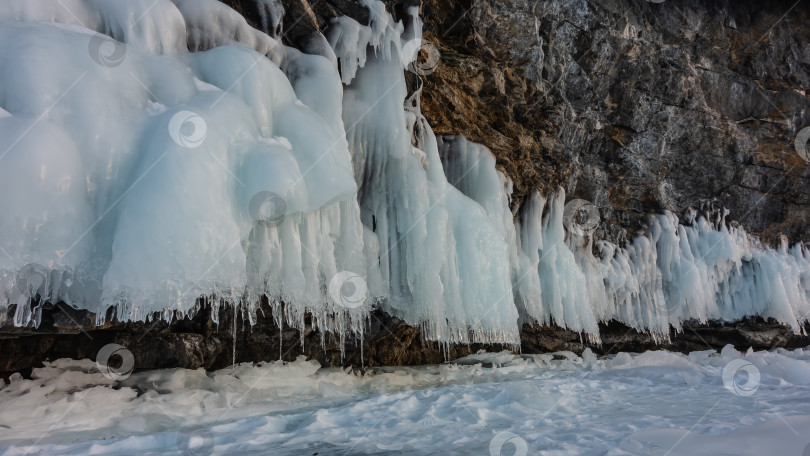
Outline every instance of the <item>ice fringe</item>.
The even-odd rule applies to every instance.
[[[166,319],[195,312],[201,295],[217,307],[223,302],[238,304],[251,322],[262,294],[269,296],[276,319],[302,329],[307,313],[316,329],[359,336],[373,306],[421,327],[426,338],[443,342],[493,342],[520,344],[519,325],[525,322],[555,323],[599,340],[598,322],[614,319],[664,339],[687,320],[733,320],[752,315],[775,318],[801,333],[810,311],[810,262],[805,245],[767,247],[723,219],[688,214],[683,224],[671,213],[651,216],[648,233],[623,248],[564,227],[564,192],[530,197],[514,215],[510,209],[511,181],[495,169],[495,159],[486,148],[459,137],[436,137],[419,110],[419,92],[408,95],[403,74],[421,40],[421,23],[414,8],[398,23],[379,1],[365,0],[372,17],[367,26],[345,17],[334,19],[325,35],[312,35],[303,53],[252,27],[237,13],[216,0],[66,0],[59,4],[44,0],[9,0],[0,7],[0,59],[5,75],[0,84],[0,249],[0,311],[15,305],[14,325],[38,324],[39,302],[60,301],[96,312],[101,323],[112,304],[117,319],[148,319],[158,312]],[[330,280],[343,271],[363,278],[369,294],[358,307],[344,306],[328,294]],[[265,28],[279,34],[278,3],[269,1]]]

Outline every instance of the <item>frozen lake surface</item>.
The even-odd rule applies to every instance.
[[[729,346],[720,353],[705,351],[686,355],[661,351],[596,358],[588,351],[581,358],[571,353],[517,356],[507,352],[480,354],[442,365],[369,369],[364,376],[334,368],[322,368],[314,361],[276,362],[256,366],[245,364],[215,372],[173,369],[135,373],[117,382],[100,373],[94,361],[60,360],[33,372],[31,380],[17,378],[0,391],[0,454],[141,455],[273,454],[296,455],[389,454],[417,455],[634,454],[666,455],[729,454],[806,455],[810,450],[810,350],[739,353]]]

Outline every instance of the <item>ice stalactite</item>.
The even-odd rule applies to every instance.
[[[360,186],[358,197],[364,224],[373,229],[369,236],[377,238],[379,247],[378,260],[382,282],[378,288],[385,293],[381,303],[385,310],[423,328],[425,336],[430,339],[454,342],[492,342],[518,343],[517,315],[512,296],[506,243],[482,207],[450,184],[445,176],[439,154],[438,141],[417,109],[403,107],[407,96],[399,47],[391,41],[395,33],[372,27],[372,39],[363,57],[351,51],[344,57],[336,50],[339,60],[358,59],[358,70],[345,90],[343,116]],[[390,26],[394,22],[388,17],[375,22]],[[415,135],[420,138],[419,147],[413,146],[411,139]]]
[[[259,10],[259,14],[261,19],[263,32],[276,39],[280,39],[283,31],[283,26],[282,21],[284,14],[284,7],[281,0],[257,0],[257,6]]]
[[[593,239],[595,207],[566,201],[565,192],[531,196],[519,207],[509,208],[513,183],[496,168],[496,159],[485,147],[455,136],[436,137],[419,109],[420,89],[408,94],[404,74],[422,46],[422,23],[414,6],[397,22],[379,1],[363,0],[371,15],[367,25],[342,16],[331,21],[325,36],[317,33],[303,40],[308,54],[280,43],[282,9],[277,0],[262,1],[265,33],[251,27],[242,16],[217,0],[66,0],[58,4],[44,0],[6,0],[0,11],[0,208],[0,315],[11,313],[15,325],[37,324],[40,308],[33,302],[60,301],[95,312],[102,323],[112,305],[117,319],[171,318],[195,312],[201,296],[214,305],[242,303],[234,312],[252,323],[262,295],[269,299],[277,324],[303,329],[307,314],[317,330],[361,336],[370,311],[376,307],[422,328],[424,337],[446,344],[457,342],[520,343],[519,325],[525,322],[554,323],[599,341],[598,323],[614,319],[663,338],[689,320],[735,320],[751,314],[774,318],[801,332],[810,312],[810,259],[805,245],[769,248],[720,217],[652,215],[647,232],[624,247]]]
[[[276,317],[301,328],[304,314],[311,313],[316,327],[342,332],[361,331],[368,304],[353,309],[337,306],[324,292],[329,279],[343,269],[365,274],[363,234],[350,155],[341,118],[342,90],[337,70],[326,57],[308,56],[248,27],[242,17],[218,2],[139,2],[104,2],[75,2],[89,15],[65,20],[79,25],[66,26],[35,21],[59,19],[44,3],[35,8],[23,1],[2,10],[4,42],[19,44],[2,49],[3,68],[16,68],[3,83],[0,105],[11,114],[1,120],[4,131],[3,182],[25,191],[3,194],[2,248],[9,253],[2,259],[4,306],[18,304],[14,322],[24,325],[35,319],[28,304],[31,297],[65,302],[94,311],[102,322],[108,305],[114,305],[119,319],[145,319],[160,311],[164,318],[194,312],[198,297],[215,295],[215,308],[222,298],[234,304],[244,297],[250,319],[260,296],[267,293],[277,310]],[[139,17],[136,25],[121,19]],[[113,33],[121,42],[101,33]]]
[[[724,213],[711,217],[690,211],[682,224],[672,212],[651,216],[646,235],[637,238],[624,248],[605,241],[594,243],[590,221],[578,221],[565,212],[570,207],[579,207],[574,200],[565,205],[566,195],[560,189],[547,200],[537,193],[529,197],[514,218],[514,229],[500,231],[510,246],[508,252],[515,303],[524,320],[556,324],[585,334],[593,341],[599,341],[598,321],[616,320],[662,339],[668,338],[670,329],[681,330],[683,323],[690,320],[705,322],[711,320],[734,321],[747,316],[771,317],[787,324],[798,333],[810,314],[810,261],[806,247],[799,244],[790,247],[785,243],[777,249],[765,247],[738,227],[727,226]],[[509,182],[495,169],[494,160],[487,149],[458,137],[442,138],[441,156],[448,180],[486,209],[496,227],[513,221],[507,202],[511,189]],[[598,211],[587,216],[598,218]]]
[[[532,242],[533,229],[528,233],[523,232],[540,216],[531,213],[542,207],[543,199],[536,195],[524,209],[517,225],[523,253],[529,256],[520,261],[530,267],[539,264],[540,288],[530,282],[517,283],[516,292],[528,315],[542,322],[552,320],[559,325],[596,336],[599,332],[592,329],[597,321],[616,320],[664,339],[668,337],[670,327],[680,331],[684,322],[694,320],[705,323],[710,320],[734,321],[747,316],[771,317],[790,326],[796,333],[803,332],[802,324],[810,317],[810,260],[807,249],[798,243],[789,249],[785,242],[778,250],[763,246],[739,227],[727,226],[724,215],[712,222],[692,211],[682,225],[672,212],[651,216],[647,234],[636,238],[624,249],[603,240],[597,243],[598,256],[593,256],[591,243],[573,230],[568,230],[562,243],[563,208],[564,196],[560,191],[551,201],[543,219],[542,240]],[[538,244],[539,261],[529,255],[533,250]]]

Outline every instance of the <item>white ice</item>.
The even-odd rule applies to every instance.
[[[581,358],[571,353],[517,356],[510,353],[483,353],[441,365],[371,369],[363,376],[303,360],[238,366],[214,372],[177,369],[136,373],[113,388],[113,382],[102,376],[91,361],[59,360],[33,371],[30,381],[14,376],[11,383],[0,390],[0,455],[30,454],[97,455],[269,454],[290,455],[392,454],[409,455],[438,454],[515,454],[515,448],[526,448],[528,454],[762,455],[767,454],[801,455],[810,443],[810,353],[806,350],[739,353],[729,346],[720,353],[709,350],[686,355],[662,351],[597,358],[587,350]],[[498,442],[511,441],[498,453]],[[758,374],[756,384],[748,381]]]
[[[264,32],[252,28],[242,16],[217,0],[6,0],[0,7],[0,287],[0,319],[10,313],[16,326],[38,325],[40,308],[30,306],[32,296],[95,311],[100,324],[112,304],[118,319],[170,318],[195,312],[202,296],[216,308],[223,303],[239,305],[244,318],[252,322],[261,295],[268,295],[276,319],[302,329],[308,312],[319,329],[361,335],[369,310],[378,307],[423,329],[424,338],[446,342],[496,342],[519,345],[519,326],[525,322],[555,323],[599,342],[599,322],[614,319],[663,339],[686,321],[733,320],[752,315],[775,318],[800,334],[810,312],[810,261],[805,245],[769,247],[723,219],[689,214],[682,220],[669,213],[651,215],[647,232],[623,248],[594,238],[565,220],[565,192],[532,196],[519,208],[510,206],[512,182],[497,169],[495,157],[484,147],[460,137],[436,137],[420,111],[421,88],[409,94],[403,71],[418,54],[423,26],[414,7],[397,22],[378,0],[362,0],[371,13],[368,25],[343,17],[334,18],[324,35],[317,33],[303,40],[307,54],[279,42],[281,9],[278,0],[261,2]],[[338,278],[360,278],[363,293],[346,306]]]

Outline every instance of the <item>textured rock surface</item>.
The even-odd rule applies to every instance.
[[[441,60],[435,72],[424,77],[423,111],[437,133],[463,135],[492,149],[500,168],[515,181],[514,205],[536,188],[545,194],[562,185],[572,197],[592,200],[600,209],[603,221],[596,236],[620,242],[641,228],[649,214],[666,208],[680,215],[686,207],[729,208],[732,218],[770,242],[782,233],[794,240],[809,240],[810,170],[794,149],[795,134],[810,123],[806,90],[810,85],[810,6],[791,1],[719,0],[667,1],[657,4],[639,0],[462,1],[425,0],[421,3],[427,41],[441,50]],[[224,309],[216,326],[204,311],[188,322],[111,324],[96,329],[93,316],[61,306],[50,306],[40,329],[0,328],[0,371],[24,370],[59,357],[92,358],[104,343],[119,342],[134,352],[137,368],[188,367],[220,368],[232,363],[232,311]],[[358,341],[348,340],[343,360],[336,339],[306,330],[302,349],[300,332],[286,327],[282,332],[273,324],[268,310],[255,327],[237,321],[237,361],[292,359],[302,353],[327,365],[367,366],[436,363],[485,348],[499,350],[503,347],[451,346],[448,354],[436,343],[423,342],[419,331],[383,314],[373,314],[362,352]],[[759,320],[722,326],[716,324],[688,327],[664,346],[617,323],[602,326],[602,347],[592,347],[596,353],[664,348],[683,351],[717,348],[732,342],[738,349],[807,346],[810,338],[792,335],[787,328]],[[330,17],[347,14],[366,24],[369,12],[354,0],[283,0],[286,10],[282,36],[286,43],[304,48],[311,33],[328,27]],[[566,350],[581,352],[586,346],[578,334],[557,328],[525,325],[522,334],[524,353]],[[262,26],[255,0],[223,0],[241,12],[257,29]],[[389,10],[399,14],[416,0],[387,0]]]
[[[21,328],[4,328],[0,337],[0,377],[21,370],[25,375],[44,361],[66,357],[95,359],[97,351],[110,342],[126,346],[134,355],[136,370],[174,367],[220,369],[232,364],[234,347],[233,308],[220,310],[219,325],[213,323],[207,308],[191,320],[174,321],[170,324],[160,321],[148,323],[109,323],[101,327],[79,321],[89,320],[89,313],[59,305],[48,307],[43,313],[43,324],[36,330]],[[373,312],[363,342],[350,336],[345,342],[345,354],[341,356],[339,340],[329,334],[321,341],[321,333],[305,330],[302,340],[300,331],[286,326],[281,333],[272,320],[270,307],[264,306],[257,324],[252,327],[237,315],[236,358],[238,362],[255,362],[281,359],[292,360],[302,354],[327,366],[341,366],[357,368],[380,366],[434,364],[472,354],[479,350],[498,351],[513,347],[477,344],[441,346],[434,342],[423,341],[419,330],[380,312]],[[733,324],[685,325],[683,334],[672,333],[670,342],[656,341],[648,334],[638,332],[616,322],[601,325],[602,345],[591,344],[577,333],[559,328],[524,325],[521,332],[523,353],[541,353],[567,350],[580,354],[588,346],[598,355],[629,351],[664,349],[685,352],[721,348],[727,344],[733,344],[738,350],[805,347],[810,345],[810,337],[794,335],[787,327],[757,318]]]
[[[699,207],[708,203],[729,208],[732,218],[770,241],[781,232],[795,240],[807,237],[810,186],[808,164],[796,153],[793,142],[797,132],[810,123],[806,90],[810,86],[808,8],[793,2],[705,1],[650,3],[640,0],[511,2],[513,1],[474,1],[456,26],[458,13],[425,13],[429,20],[429,39],[443,51],[442,66],[425,80],[425,113],[438,132],[462,134],[490,146],[504,170],[515,180],[518,199],[531,189],[564,186],[571,196],[592,200],[600,209],[605,220],[600,235],[610,238],[613,233],[640,228],[650,212],[667,209],[679,214],[688,206]]]
[[[682,215],[684,208],[729,208],[731,218],[771,243],[782,233],[794,241],[810,239],[810,166],[794,149],[796,134],[810,123],[810,27],[810,7],[793,1],[705,0],[653,3],[642,0],[477,0],[471,1],[423,0],[421,4],[426,40],[440,50],[441,61],[434,73],[424,77],[423,112],[437,133],[461,135],[490,147],[500,167],[515,183],[514,205],[536,188],[545,194],[562,185],[571,197],[590,200],[599,207],[603,221],[597,236],[619,242],[643,227],[649,213],[666,209]],[[300,46],[311,31],[327,29],[331,16],[349,15],[366,24],[369,12],[354,0],[285,0],[284,41]],[[223,0],[240,10],[254,25],[260,26],[254,0]],[[386,0],[389,10],[398,14],[418,0]]]
[[[806,90],[810,85],[810,36],[808,6],[789,2],[732,1],[698,1],[653,3],[637,0],[519,2],[491,0],[465,4],[437,1],[426,4],[427,38],[443,52],[439,70],[426,77],[423,106],[428,119],[438,132],[460,134],[491,147],[504,171],[515,180],[516,201],[535,187],[546,191],[561,184],[571,196],[591,200],[600,208],[604,221],[600,235],[616,241],[623,228],[630,234],[642,225],[649,213],[667,208],[680,215],[685,207],[725,206],[744,227],[770,241],[782,232],[794,240],[807,239],[810,186],[808,164],[796,153],[793,142],[797,132],[810,123]]]

